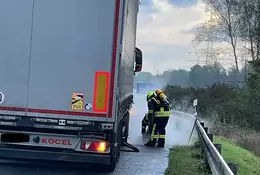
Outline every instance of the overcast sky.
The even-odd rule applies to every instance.
[[[197,25],[209,17],[205,14],[205,6],[201,0],[140,0],[141,3],[139,13],[138,19],[137,42],[137,46],[142,49],[144,60],[144,71],[147,71],[155,73],[159,73],[169,69],[187,69],[196,63],[197,58],[194,53],[195,50],[192,43],[194,36],[192,32]]]

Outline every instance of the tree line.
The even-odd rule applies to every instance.
[[[183,87],[198,87],[202,88],[215,83],[219,83],[230,84],[236,86],[240,86],[240,87],[244,86],[246,77],[248,73],[244,67],[241,71],[237,72],[235,68],[232,68],[227,70],[219,63],[215,62],[214,64],[201,66],[202,65],[195,65],[189,70],[185,70],[181,69],[177,70],[171,70],[165,71],[161,74],[154,75],[149,72],[140,72],[135,78],[135,82],[140,82],[144,81],[146,82],[153,83],[160,87],[167,85],[177,85]]]

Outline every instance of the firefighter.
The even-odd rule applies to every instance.
[[[154,116],[153,111],[154,113],[153,109],[149,109],[149,104],[154,103],[159,105],[159,101],[156,100],[156,96],[154,92],[150,91],[149,93],[148,91],[147,98],[148,110],[148,111],[145,115],[142,121],[141,128],[142,126],[141,134],[142,132],[142,134],[146,132],[146,128],[148,125],[149,131],[150,132],[151,132],[150,125],[152,125],[153,119],[153,114]]]
[[[153,126],[151,135],[149,141],[144,145],[146,146],[153,147],[155,146],[157,141],[158,141],[157,147],[164,147],[165,143],[165,139],[166,129],[165,129],[167,125],[170,115],[170,110],[171,110],[168,104],[169,103],[163,103],[158,99],[151,100],[148,102],[148,105],[149,111],[153,111],[150,113],[153,113]],[[148,117],[148,119],[152,119],[150,118]],[[156,97],[158,98],[157,95]]]

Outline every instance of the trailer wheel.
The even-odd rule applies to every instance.
[[[119,160],[121,151],[121,143],[119,147],[118,145],[118,148],[116,158],[116,164]]]
[[[116,164],[119,160],[121,151],[121,135],[119,135],[118,142],[117,140],[118,144],[116,148],[116,156],[115,154]]]
[[[114,154],[111,154],[110,164],[104,165],[103,171],[104,170],[106,172],[113,172],[115,170],[117,162],[118,162],[120,155],[120,145],[116,146],[118,147],[114,147],[115,151],[114,149]]]
[[[104,168],[105,171],[108,172],[113,172],[115,170],[117,162],[116,161],[117,158],[115,157],[117,156],[113,157],[112,156],[111,161],[109,165],[105,165]]]

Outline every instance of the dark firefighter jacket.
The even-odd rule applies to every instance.
[[[148,101],[148,119],[150,123],[153,119],[153,117],[169,117],[170,115],[170,111],[171,109],[167,106],[163,105],[165,104],[159,103],[161,102],[154,97],[153,97],[149,100]]]

